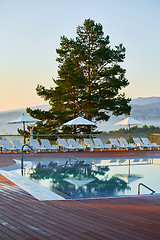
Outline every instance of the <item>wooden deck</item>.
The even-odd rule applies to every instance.
[[[133,197],[125,197],[115,198],[97,199],[75,200],[43,201],[39,201],[3,176],[0,174],[0,239],[3,240],[44,240],[48,239],[53,240],[59,239],[68,240],[78,240],[82,239],[91,240],[113,239],[118,240],[122,239],[127,240],[137,239],[152,240],[160,239],[160,195]],[[12,159],[16,157],[11,154],[0,154],[0,167],[12,164]],[[46,156],[52,157],[58,155],[51,154]],[[44,154],[39,154],[39,157],[44,157]],[[24,156],[28,158],[28,155]]]

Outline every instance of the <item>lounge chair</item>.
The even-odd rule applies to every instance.
[[[136,159],[132,159],[132,164],[141,164],[143,160],[144,159],[134,158]]]
[[[103,144],[103,143],[100,138],[93,138],[93,141],[95,145],[99,145],[102,149],[107,149],[112,150],[112,146],[109,144]]]
[[[117,150],[124,149],[128,150],[128,147],[124,146],[124,145],[119,143],[117,139],[113,138],[110,138],[109,140],[113,146],[115,146]]]
[[[57,145],[51,145],[50,141],[47,139],[41,139],[41,142],[43,146],[47,148],[47,149],[53,151],[51,150],[58,151],[59,151],[59,146]]]
[[[142,150],[145,148],[152,148],[147,145],[142,143],[143,142],[139,139],[141,138],[133,138],[134,143]]]
[[[110,159],[106,160],[101,160],[100,163],[96,163],[95,166],[109,166],[112,165],[110,166],[115,165],[119,165],[119,160],[117,159]]]
[[[69,144],[70,145],[74,147],[79,150],[85,150],[86,149],[83,145],[79,144],[72,138],[71,139],[67,139],[67,141]]]
[[[118,140],[120,143],[120,144],[125,146],[129,149],[136,149],[139,147],[137,146],[132,143],[129,143],[125,140],[127,139],[122,138],[118,138]]]
[[[44,144],[40,145],[37,139],[30,139],[30,143],[33,148],[37,151],[46,151],[47,153],[48,149],[49,148],[47,148],[43,145]]]
[[[17,152],[20,150],[12,145],[11,144],[9,141],[10,140],[1,140],[1,144],[5,152],[6,153],[10,151],[14,151]]]
[[[93,164],[96,166],[108,166],[109,165],[111,160],[101,160],[100,162]]]
[[[42,168],[46,168],[49,167],[50,161],[40,161],[40,165]]]
[[[17,148],[20,152],[22,150],[22,146],[23,146],[20,141],[21,140],[12,140],[13,147]],[[26,146],[24,146],[23,149],[23,151],[29,151],[29,148]]]
[[[160,145],[158,145],[155,143],[151,143],[148,138],[141,138],[141,139],[145,145],[147,145],[152,148],[156,148],[160,149]]]
[[[79,150],[77,148],[67,143],[68,142],[64,139],[62,139],[58,138],[57,141],[59,146],[63,148],[62,149],[63,151],[67,151],[68,150],[69,151],[70,150],[74,151]]]
[[[99,146],[99,145],[93,143],[93,141],[89,138],[84,138],[84,140],[86,147],[89,147],[90,149],[90,151],[97,150],[101,150],[101,152],[104,148]]]

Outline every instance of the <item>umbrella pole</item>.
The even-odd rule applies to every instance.
[[[73,134],[75,141],[76,139],[76,126],[74,124],[73,129]]]
[[[81,130],[79,125],[79,145],[81,142]]]
[[[129,160],[129,171],[128,174],[130,178],[130,158]]]
[[[129,144],[130,142],[130,123],[129,125]]]

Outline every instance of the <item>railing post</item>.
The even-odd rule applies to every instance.
[[[138,195],[140,195],[140,185],[141,185],[151,191],[151,194],[154,194],[156,192],[154,190],[142,183],[139,183],[138,186]]]
[[[23,146],[22,146],[21,159],[21,174],[23,177]],[[25,144],[24,143],[24,145],[25,145]]]
[[[23,177],[23,150],[25,146],[28,146],[31,150],[35,152],[35,150],[28,144],[23,144],[21,150],[21,174]]]
[[[138,195],[140,195],[140,184],[138,184]]]

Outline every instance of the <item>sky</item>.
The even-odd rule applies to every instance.
[[[56,50],[60,45],[60,38],[63,34],[69,38],[76,38],[76,27],[83,24],[85,19],[91,18],[97,23],[101,23],[103,27],[104,35],[110,35],[110,44],[112,48],[121,43],[126,47],[126,57],[122,66],[126,69],[126,76],[130,83],[130,85],[124,89],[126,96],[130,98],[160,96],[160,46],[160,33],[159,29],[160,23],[160,0],[82,0],[80,1],[70,0],[0,0],[0,90],[0,111],[10,110],[42,105],[47,103],[37,95],[36,88],[39,83],[47,88],[54,87],[52,79],[57,77],[58,64],[56,61],[57,56]]]

